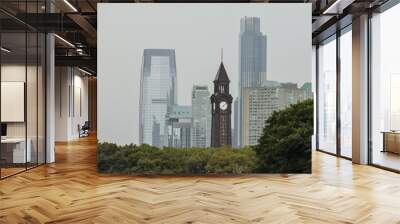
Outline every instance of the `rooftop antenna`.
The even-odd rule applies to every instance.
[[[221,62],[223,62],[223,48],[221,48]]]

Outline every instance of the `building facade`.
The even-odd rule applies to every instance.
[[[175,105],[170,107],[166,115],[165,124],[165,135],[167,138],[167,146],[177,148],[191,148],[191,140],[192,118],[192,106],[183,106]]]
[[[192,91],[192,100],[191,98],[192,106],[192,131],[191,146],[194,147],[203,147],[201,148],[209,147],[211,143],[211,106],[209,102],[210,97],[210,93],[207,86],[200,86],[194,85]]]
[[[243,116],[244,104],[243,99],[244,89],[262,86],[262,85],[266,79],[267,43],[267,37],[260,30],[260,18],[256,17],[243,17],[240,22],[239,49],[239,94],[238,127],[238,132],[237,137],[239,142],[238,143],[241,147],[243,144],[242,140],[243,138]]]
[[[177,99],[176,88],[176,67],[175,50],[171,49],[145,49],[143,55],[140,89],[139,122],[140,126],[139,137],[140,144],[147,144],[159,147],[167,145],[167,139],[164,132],[165,128],[165,119],[168,108],[175,104]]]
[[[298,85],[295,83],[282,83],[280,84],[279,93],[279,108],[285,108],[293,104],[295,104],[299,102],[304,100],[313,98],[313,95],[311,87],[311,83],[306,83],[301,86],[303,87],[298,88]]]
[[[265,125],[265,121],[271,116],[273,112],[278,110],[279,106],[278,87],[272,86],[265,86],[262,87],[245,88],[243,92],[243,108],[244,106],[243,115],[243,137],[242,142],[244,146],[255,145],[258,143],[258,140],[262,134]]]
[[[282,83],[267,81],[262,87],[245,88],[243,94],[243,119],[244,123],[243,128],[243,136],[242,141],[244,146],[254,145],[258,144],[258,140],[262,135],[266,120],[271,116],[273,112],[287,108],[291,105],[313,97],[310,83],[306,83],[300,88],[294,83]]]

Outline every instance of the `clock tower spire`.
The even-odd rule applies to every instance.
[[[229,92],[229,85],[230,81],[222,61],[222,51],[221,53],[221,63],[218,71],[214,80],[214,92],[210,99],[211,99],[212,117],[211,142],[211,147],[231,146],[231,109],[232,97]]]

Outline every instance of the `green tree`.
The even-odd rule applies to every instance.
[[[226,148],[176,148],[166,147],[162,149],[144,144],[139,146],[135,145],[119,145],[108,143],[98,143],[98,154],[97,158],[98,164],[98,171],[104,173],[135,174],[157,175],[164,174],[168,175],[179,174],[235,174],[250,173],[255,169],[257,161],[256,155],[253,149],[249,148],[238,149]]]
[[[302,102],[292,105],[286,109],[274,112],[270,118],[266,122],[262,135],[259,140],[259,144],[254,147],[259,161],[259,168],[258,172],[267,173],[311,173],[311,137],[313,133],[313,100],[307,100]]]

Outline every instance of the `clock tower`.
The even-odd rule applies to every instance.
[[[215,78],[214,83],[214,92],[210,99],[211,99],[212,120],[211,137],[211,147],[231,146],[231,109],[232,97],[229,92],[229,85],[230,81],[224,67],[223,62],[221,62],[220,66]]]

